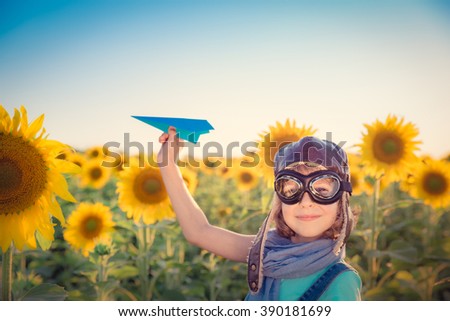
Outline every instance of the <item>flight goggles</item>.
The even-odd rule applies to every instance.
[[[338,174],[333,171],[327,170],[322,170],[314,172],[308,175],[304,175],[292,170],[284,169],[277,173],[274,185],[275,190],[278,196],[283,203],[290,205],[300,202],[305,192],[308,192],[311,198],[316,202],[320,204],[332,204],[340,199],[344,191],[351,193],[352,191],[351,183],[346,181],[342,181]]]

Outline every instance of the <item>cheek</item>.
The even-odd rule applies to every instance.
[[[289,206],[289,205],[282,204],[281,210],[282,212],[283,217],[285,220],[285,222],[287,218],[288,220],[290,216],[291,218],[294,214],[293,206]]]
[[[334,203],[326,206],[326,208],[324,210],[324,211],[328,216],[336,218],[337,217],[338,207],[338,202]]]
[[[327,210],[330,216],[334,216],[335,218],[337,217],[338,207],[338,202],[335,202],[335,203],[328,205],[328,206]]]
[[[328,205],[330,206],[326,209],[327,226],[328,224],[330,228],[333,224],[334,224],[337,218],[338,207],[336,202],[335,204]]]

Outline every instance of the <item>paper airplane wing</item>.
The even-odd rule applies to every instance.
[[[215,129],[211,125],[207,120],[197,119],[180,118],[160,117],[136,116],[131,116],[134,118],[146,123],[167,133],[170,126],[174,126],[177,130],[179,137],[192,143],[196,144],[201,135],[204,134],[209,133],[211,129]]]

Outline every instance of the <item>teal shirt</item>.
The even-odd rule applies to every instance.
[[[319,301],[357,301],[361,300],[361,280],[358,274],[353,271],[345,271],[338,275],[332,282],[327,289],[319,299]],[[279,301],[297,301],[303,294],[328,268],[327,267],[313,274],[304,277],[293,279],[283,279],[281,280]]]

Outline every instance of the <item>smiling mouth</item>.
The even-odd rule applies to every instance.
[[[300,216],[297,216],[298,219],[302,221],[310,221],[318,219],[321,216],[319,215],[304,215]]]

